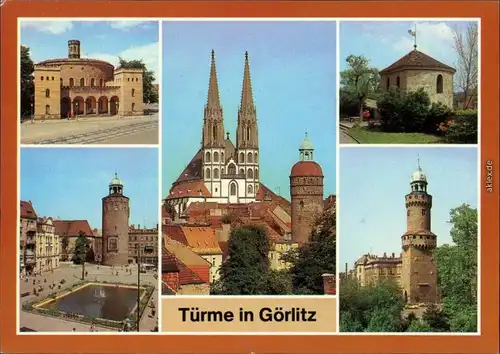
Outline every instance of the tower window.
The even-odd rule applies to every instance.
[[[210,179],[211,177],[210,169],[208,167],[205,172],[205,177],[206,179]]]
[[[135,97],[135,90],[133,87],[131,91],[131,96],[134,97]]]
[[[400,78],[398,75],[396,79],[396,84],[399,89],[400,87]]]
[[[242,153],[244,152],[240,153],[239,158],[239,163],[244,163],[245,157],[244,153]]]
[[[50,98],[50,89],[46,89],[45,94],[46,98]]]
[[[214,142],[216,139],[217,141],[217,131],[216,126],[213,126],[212,133]]]
[[[224,162],[224,152],[221,152],[221,162]]]
[[[214,179],[218,179],[219,177],[219,171],[216,167],[213,172],[213,175]]]
[[[252,157],[253,157],[251,152],[250,151],[247,155],[247,161],[248,163],[252,163],[253,159]]]
[[[248,169],[247,172],[247,178],[249,179],[253,179],[253,171],[252,169]]]
[[[407,216],[410,216],[410,209],[408,209],[407,212]]]
[[[250,127],[247,127],[246,132],[246,139],[247,141],[250,140]]]
[[[85,86],[85,82],[84,78],[81,78],[80,81],[80,86],[83,86],[81,87]]]
[[[228,167],[228,174],[232,175],[236,174],[236,168],[234,164],[230,164]]]
[[[211,161],[211,157],[210,152],[206,152],[205,157],[205,162],[209,162]]]
[[[254,156],[254,162],[257,163],[258,163],[258,153],[255,153]]]
[[[426,211],[427,210],[423,209],[421,211],[422,216],[425,216],[426,215]]]
[[[214,162],[218,162],[219,160],[219,156],[218,152],[214,152],[213,157]]]
[[[92,78],[91,81],[91,86],[94,87],[95,85],[95,79]]]
[[[436,82],[436,93],[443,93],[443,77],[440,73],[437,77]]]
[[[257,169],[255,169],[255,179],[258,179],[259,177],[259,170]]]
[[[249,185],[248,188],[248,194],[253,194],[253,189],[252,185]]]

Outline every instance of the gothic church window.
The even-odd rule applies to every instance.
[[[259,177],[259,170],[257,169],[255,169],[255,179],[258,179]]]
[[[254,162],[257,163],[258,163],[258,153],[255,153],[254,156]]]
[[[210,179],[211,177],[210,169],[208,167],[205,172],[205,177],[206,179]]]
[[[440,73],[437,77],[436,82],[436,93],[443,93],[443,77]]]
[[[240,154],[239,163],[244,163],[245,156],[243,152],[241,153]]]
[[[225,153],[221,152],[221,162],[224,162],[224,154]]]
[[[230,164],[228,167],[228,174],[232,175],[236,174],[236,168],[234,164]]]
[[[209,162],[211,161],[211,157],[210,152],[206,152],[205,157],[205,162]]]
[[[250,127],[247,127],[246,134],[246,139],[247,141],[250,140]]]
[[[243,168],[240,168],[239,173],[240,175],[244,175],[245,173]]]
[[[253,189],[252,185],[249,185],[248,188],[248,194],[253,194]]]
[[[252,154],[250,151],[247,156],[247,161],[248,163],[252,163]]]
[[[230,194],[233,196],[237,195],[236,194],[236,184],[234,183],[232,184],[231,185],[230,190]]]
[[[213,157],[214,162],[218,162],[219,160],[219,156],[218,152],[214,152]]]
[[[213,140],[217,140],[217,132],[216,125],[215,127],[214,125],[212,130]]]
[[[213,175],[214,179],[218,179],[219,177],[219,171],[216,167],[213,172]]]
[[[248,169],[247,174],[247,178],[249,179],[253,179],[253,171],[252,169]]]

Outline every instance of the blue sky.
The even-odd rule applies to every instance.
[[[417,158],[420,157],[420,165],[428,180],[428,191],[433,197],[431,220],[432,231],[438,236],[438,245],[452,242],[449,233],[452,225],[448,224],[450,209],[466,203],[477,209],[478,189],[478,181],[477,148],[373,148],[340,148],[340,182],[338,218],[339,226],[339,254],[341,270],[345,269],[346,261],[351,269],[354,261],[362,255],[369,252],[378,255],[396,253],[398,256],[401,251],[401,236],[406,230],[406,221],[405,196],[410,190],[410,176],[417,168]]]
[[[145,219],[147,227],[155,227],[158,221],[158,150],[154,148],[43,148],[22,148],[21,153],[21,200],[31,200],[38,215],[56,217],[63,219],[87,219],[91,227],[101,229],[102,225],[102,198],[108,194],[108,186],[116,170],[124,185],[124,195],[130,198],[130,224],[143,225]]]
[[[417,49],[444,63],[455,67],[457,63],[457,55],[453,47],[454,41],[453,28],[465,29],[469,22],[445,21],[426,21],[422,22],[408,21],[362,21],[356,22],[340,21],[340,58],[339,64],[341,72],[347,68],[346,59],[349,55],[363,55],[369,59],[371,66],[381,69],[385,68],[413,50],[414,38],[407,31],[414,30],[416,23],[417,33]]]
[[[81,57],[105,60],[116,66],[119,55],[127,60],[142,59],[148,69],[153,70],[159,82],[159,23],[155,21],[33,21],[21,20],[21,45],[27,45],[31,50],[31,57],[36,62],[48,59],[68,57],[67,41],[71,39],[77,39],[81,41]]]
[[[204,107],[207,97],[211,50],[215,49],[221,101],[224,111],[224,126],[234,144],[237,121],[237,108],[240,102],[244,64],[244,53],[248,49],[254,96],[258,114],[261,181],[274,191],[289,198],[289,171],[299,157],[298,150],[307,130],[311,142],[315,145],[315,160],[322,165],[325,177],[325,194],[335,193],[336,85],[336,26],[334,22],[241,22],[163,22],[163,196],[167,194],[172,184],[200,147]]]

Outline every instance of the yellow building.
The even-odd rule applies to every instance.
[[[269,254],[270,265],[271,269],[276,270],[284,270],[289,268],[290,264],[282,260],[281,257],[284,254],[295,248],[298,248],[298,243],[286,238],[281,238],[275,241],[274,241],[271,247]]]
[[[84,116],[143,115],[144,110],[143,97],[143,69],[132,69],[116,68],[110,63],[100,60],[80,57],[80,41],[71,39],[68,43],[68,58],[46,60],[36,64],[34,72],[34,105],[32,112],[35,120],[48,119],[57,119]]]
[[[49,271],[58,267],[59,267],[60,250],[59,241],[59,237],[56,233],[54,224],[52,218],[39,218],[37,224],[36,246],[35,250],[36,258],[36,266],[35,271],[40,272]]]
[[[387,256],[385,252],[382,258],[371,254],[366,254],[359,258],[355,263],[354,271],[352,275],[356,278],[360,285],[364,286],[368,284],[391,279],[395,281],[399,284],[401,284],[401,268],[402,264],[401,257],[396,257],[393,252],[391,256]]]

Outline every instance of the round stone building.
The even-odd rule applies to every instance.
[[[427,178],[418,164],[417,170],[412,174],[410,184],[411,192],[405,196],[405,204],[407,212],[407,232],[401,236],[402,246],[402,260],[401,281],[406,302],[415,304],[422,303],[433,303],[437,302],[438,293],[437,290],[437,272],[434,253],[437,243],[437,236],[431,232],[431,219],[432,197],[427,191]]]
[[[83,116],[142,115],[144,111],[143,104],[143,69],[132,69],[116,68],[111,64],[105,61],[80,57],[80,41],[71,39],[68,43],[68,58],[51,59],[36,63],[34,71],[34,104],[32,112],[35,120],[48,119],[73,118]]]
[[[102,198],[102,236],[103,240],[102,253],[103,253],[102,262],[104,265],[113,266],[124,265],[128,264],[129,252],[128,248],[129,242],[129,219],[130,215],[129,202],[129,198],[123,195],[123,184],[115,172],[115,176],[111,181],[109,185],[109,193],[106,197]]]
[[[300,244],[307,242],[311,235],[316,218],[323,212],[323,175],[322,168],[314,160],[314,149],[306,134],[306,136],[299,149],[299,154],[300,160],[292,167],[290,177],[291,209],[292,239]]]
[[[415,44],[414,49],[394,63],[380,71],[380,87],[386,90],[393,89],[399,89],[405,91],[416,91],[422,88],[428,95],[431,103],[441,103],[451,108],[453,107],[453,76],[456,71],[454,68],[439,61],[422,52],[418,51]]]

